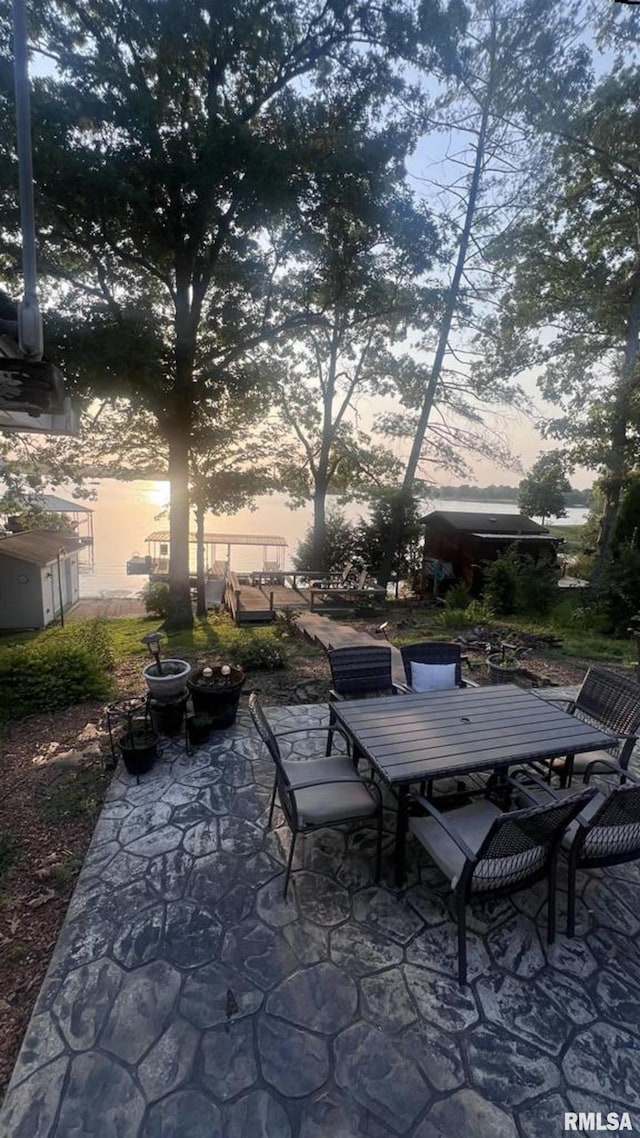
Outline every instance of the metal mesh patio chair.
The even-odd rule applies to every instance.
[[[582,773],[596,761],[600,770],[615,773],[620,770],[626,770],[640,730],[640,685],[632,678],[598,667],[592,667],[587,672],[577,697],[572,701],[568,701],[567,711],[588,723],[604,728],[619,736],[619,743],[610,750],[598,750],[575,756],[571,773]],[[557,758],[549,764],[549,771],[559,775],[563,785],[568,775],[568,765],[565,758]]]
[[[567,937],[575,934],[576,879],[578,870],[618,864],[640,859],[640,780],[627,772],[622,772],[622,780],[617,786],[600,788],[570,824],[562,840],[562,850],[568,861]],[[541,802],[545,795],[557,801],[565,800],[572,792],[568,789],[553,789],[535,779],[536,785],[534,790],[530,785],[522,788],[521,798]],[[586,773],[586,778],[597,771],[597,759]]]
[[[329,693],[330,704],[338,701],[397,694],[395,693],[406,690],[394,684],[392,677],[392,661],[390,647],[382,645],[369,646],[365,644],[343,647],[331,650],[327,653],[331,671],[331,687]],[[326,755],[331,753],[335,719],[330,705],[330,722],[327,739]]]
[[[326,731],[327,727],[313,728],[298,728],[274,734],[267,720],[255,692],[250,694],[249,707],[254,725],[274,764],[275,774],[268,821],[270,829],[277,795],[292,836],[285,876],[283,895],[287,893],[297,836],[319,829],[375,818],[377,822],[377,838],[375,880],[379,881],[383,821],[381,793],[374,782],[359,776],[349,755],[311,758],[299,761],[283,759],[278,740],[292,735],[314,731]],[[340,727],[334,727],[334,731],[339,733],[348,741],[347,737]]]
[[[423,796],[412,799],[412,809],[424,811],[423,815],[410,817],[409,829],[427,851],[432,860],[449,880],[454,893],[458,943],[458,978],[461,985],[466,985],[466,904],[474,895],[493,896],[519,891],[545,878],[548,882],[548,942],[553,943],[555,932],[556,859],[562,836],[571,821],[593,796],[595,790],[588,788],[560,800],[505,813],[487,799],[442,814]]]
[[[412,684],[411,663],[443,665],[450,664],[455,664],[455,683],[456,687],[477,686],[475,682],[462,678],[462,661],[461,646],[455,643],[432,641],[434,642],[423,642],[401,646],[400,650],[406,675],[407,685],[411,688]]]

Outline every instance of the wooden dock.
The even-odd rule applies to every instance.
[[[405,685],[407,681],[400,651],[385,640],[337,621],[318,613],[307,612],[300,615],[295,622],[299,631],[322,646],[327,651],[343,647],[369,646],[373,645],[389,647],[391,654],[393,684]]]

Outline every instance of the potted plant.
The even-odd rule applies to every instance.
[[[200,712],[192,716],[187,717],[186,723],[188,740],[191,745],[198,745],[207,741],[213,729],[214,725],[212,717],[205,713]]]
[[[195,713],[203,712],[212,718],[212,729],[222,729],[230,726],[235,722],[241,691],[245,681],[244,671],[239,667],[225,664],[213,666],[205,666],[193,672],[187,682]]]
[[[138,776],[150,770],[157,756],[158,735],[151,727],[148,720],[144,701],[134,700],[111,704],[107,710],[107,720],[114,766],[120,752],[127,771],[134,776]]]
[[[146,644],[154,661],[143,669],[143,676],[152,697],[159,702],[176,700],[184,695],[187,680],[191,672],[191,666],[188,662],[178,659],[161,659],[159,648],[161,633],[152,633],[142,637],[142,642]]]
[[[487,662],[490,678],[492,684],[504,684],[513,682],[520,668],[518,654],[520,650],[517,646],[503,643],[500,652],[491,653],[487,658]]]

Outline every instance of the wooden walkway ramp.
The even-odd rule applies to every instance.
[[[296,621],[297,628],[310,639],[315,641],[328,651],[336,648],[363,645],[387,646],[390,650],[392,661],[392,676],[394,684],[406,684],[406,678],[401,655],[399,650],[385,641],[366,632],[357,630],[350,626],[317,613],[308,612],[300,615]]]

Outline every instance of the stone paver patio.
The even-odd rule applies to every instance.
[[[273,831],[265,829],[273,772],[244,713],[237,726],[191,756],[173,742],[153,772],[139,782],[120,772],[111,787],[15,1069],[0,1120],[0,1134],[12,1138],[372,1138],[405,1134],[421,1138],[544,1138],[564,1133],[564,1111],[630,1111],[634,1130],[640,1126],[640,870],[634,864],[582,875],[577,938],[546,948],[544,886],[471,909],[468,989],[457,986],[455,927],[440,876],[410,855],[407,889],[394,893],[388,853],[395,819],[390,810],[383,884],[372,883],[374,832],[367,828],[322,831],[300,842],[287,903],[280,896],[290,834],[277,813]],[[277,728],[325,723],[326,707],[273,708],[268,716]],[[297,757],[309,754],[308,736],[294,739]]]

